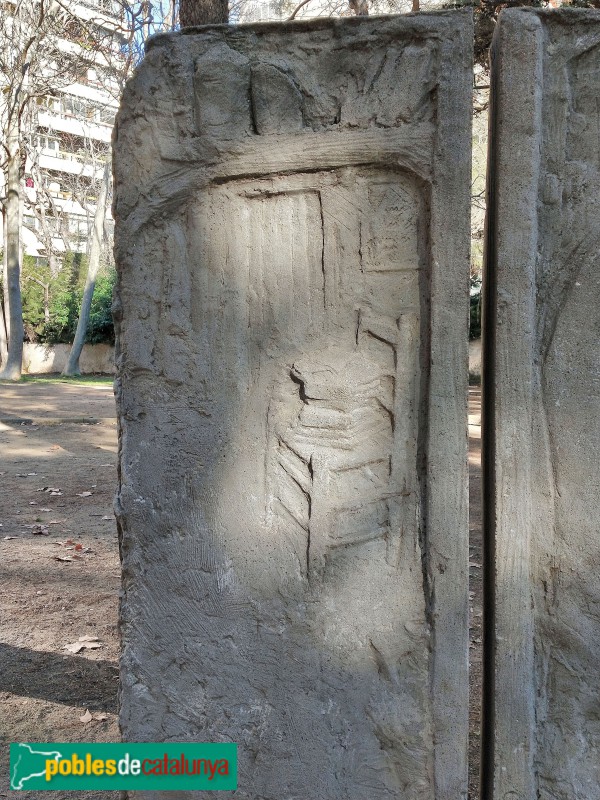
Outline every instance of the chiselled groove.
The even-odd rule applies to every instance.
[[[265,150],[265,141],[249,138],[241,142],[218,143],[224,154],[216,151],[212,159],[213,179],[228,179],[234,177],[248,177],[254,174],[280,173],[290,171],[304,171],[393,161],[424,179],[429,179],[431,172],[431,152],[433,144],[433,126],[429,123],[404,124],[398,129],[338,133],[334,132],[316,133],[309,132],[291,135],[280,134],[270,136]],[[183,146],[166,142],[161,145],[161,153],[166,162],[184,162],[190,166],[196,161],[202,163],[205,170],[207,143],[200,137],[197,142]]]
[[[218,183],[235,179],[241,180],[278,174],[308,173],[348,166],[376,167],[380,164],[393,164],[394,168],[401,168],[425,181],[431,180],[430,154],[433,143],[432,125],[424,124],[410,126],[411,134],[397,136],[395,132],[371,132],[359,134],[307,134],[284,138],[280,151],[272,140],[280,137],[269,137],[270,148],[265,152],[253,145],[238,149],[235,156],[202,163],[200,158],[201,146],[196,158],[190,158],[190,166],[163,172],[157,182],[143,188],[140,201],[127,220],[133,234],[160,215],[174,213],[194,193],[212,182]],[[187,160],[183,150],[166,147],[164,156],[166,164]],[[356,142],[346,143],[345,136],[356,137]]]

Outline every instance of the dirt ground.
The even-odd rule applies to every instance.
[[[117,620],[120,577],[116,528],[112,510],[116,481],[116,431],[112,385],[31,383],[0,386],[0,636],[0,797],[34,800],[36,793],[9,791],[8,746],[11,741],[117,741],[118,639]],[[480,726],[482,559],[481,547],[480,396],[478,387],[471,387],[469,397],[471,536],[470,564],[471,586],[471,685],[470,800],[477,798]],[[98,800],[118,800],[119,792],[81,792],[77,796]],[[54,791],[52,800],[71,800],[72,793]]]
[[[112,506],[116,483],[116,426],[112,384],[98,385],[0,384],[0,619],[0,797],[35,798],[36,792],[9,792],[8,745],[11,741],[118,741],[117,721],[118,657],[117,607],[120,578],[116,529]],[[119,793],[81,792],[81,797],[117,800]],[[76,644],[82,636],[97,639],[84,643],[100,647],[83,647],[77,654],[64,648]],[[66,800],[74,795],[53,791],[53,800]]]

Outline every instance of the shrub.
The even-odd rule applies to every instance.
[[[23,256],[22,275],[22,297],[25,340],[45,344],[72,343],[75,335],[87,270],[87,259],[84,254],[65,253],[60,271],[53,277],[49,267],[42,259],[27,255]],[[112,294],[116,276],[114,267],[108,266],[102,269],[97,277],[86,338],[86,343],[105,343],[114,344],[114,331],[111,312]]]
[[[481,337],[481,292],[482,282],[481,277],[471,277],[470,282],[470,312],[469,339],[475,339]]]

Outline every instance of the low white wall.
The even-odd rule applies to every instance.
[[[469,370],[471,374],[481,377],[482,347],[481,339],[469,340]]]
[[[60,344],[51,346],[38,344],[25,343],[23,354],[23,372],[30,374],[51,373],[61,372],[66,364],[71,345]],[[80,369],[83,374],[92,373],[114,373],[114,348],[106,344],[99,344],[91,345],[84,345],[80,360]]]

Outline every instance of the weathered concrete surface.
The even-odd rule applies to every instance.
[[[470,142],[471,14],[443,13],[409,17],[204,29],[156,38],[125,94],[115,139],[118,288],[118,376],[121,435],[119,513],[124,577],[121,725],[127,740],[235,741],[240,745],[239,797],[267,800],[376,800],[383,798],[454,800],[466,797],[468,544],[466,488],[466,420]]]
[[[595,800],[600,797],[600,576],[599,499],[600,335],[600,160],[598,104],[600,93],[600,13],[583,11],[534,12],[514,10],[503,13],[494,44],[493,128],[487,293],[490,301],[484,353],[484,444],[485,484],[487,497],[488,585],[495,583],[495,615],[487,618],[490,635],[486,706],[487,798],[525,800]]]

